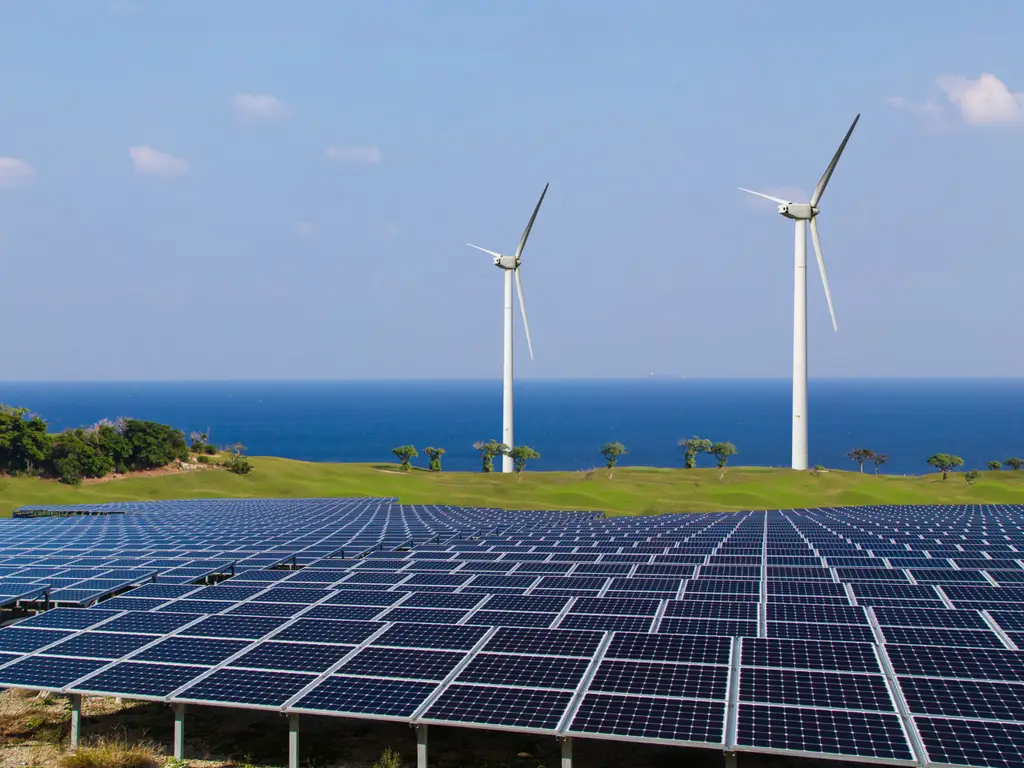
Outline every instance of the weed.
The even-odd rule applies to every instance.
[[[373,768],[402,768],[402,760],[399,754],[388,746],[382,753],[378,760],[374,763]]]
[[[77,751],[63,756],[61,760],[61,768],[156,768],[159,761],[157,750],[154,746],[146,743],[135,743],[131,744],[118,738],[117,740],[98,740],[92,744],[79,747]]]

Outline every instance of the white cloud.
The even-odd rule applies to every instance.
[[[37,174],[36,170],[30,163],[18,158],[0,156],[0,187],[9,188],[27,184],[35,178]]]
[[[291,115],[291,108],[277,97],[267,94],[259,94],[241,93],[233,96],[232,103],[237,113],[246,120],[278,120],[286,118]]]
[[[383,162],[383,156],[381,150],[375,146],[355,147],[329,146],[323,155],[329,161],[344,164],[377,164]]]
[[[939,93],[925,101],[917,102],[901,97],[891,97],[886,100],[891,106],[907,111],[921,119],[930,127],[935,127],[943,123],[947,118],[954,117],[968,125],[1024,125],[1024,92],[1014,92],[998,77],[989,73],[984,73],[974,80],[960,75],[941,75],[935,79],[934,84]]]
[[[298,223],[296,226],[296,232],[300,237],[304,237],[306,238],[314,236],[318,231],[316,226],[312,223],[303,221]]]
[[[185,176],[190,170],[190,165],[186,160],[148,146],[137,145],[129,148],[128,152],[136,172],[148,175],[167,177]]]

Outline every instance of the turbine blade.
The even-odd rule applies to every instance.
[[[816,219],[811,217],[810,223],[813,245],[820,274],[822,281],[833,326],[837,333],[836,319],[824,261]]]
[[[816,187],[810,203],[811,206],[816,206],[820,200],[842,154],[860,118],[860,113],[855,118],[833,158],[818,183]]]
[[[514,271],[519,303],[523,320],[528,348],[531,360],[534,359],[530,334],[524,300],[522,284],[520,276],[520,269],[516,268]]]
[[[759,192],[744,188],[740,187],[739,189],[750,194],[764,198],[770,200],[779,204],[786,204],[791,202]]]
[[[520,239],[515,255],[517,264],[521,256],[531,230],[547,191],[549,184],[546,183],[539,200],[527,225]]]
[[[470,243],[467,243],[468,246],[484,252],[496,258],[501,258],[502,254],[481,247]]]

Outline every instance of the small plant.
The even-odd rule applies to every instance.
[[[492,439],[488,441],[478,441],[472,445],[480,454],[482,462],[482,472],[489,473],[493,471],[493,466],[494,458],[498,456],[507,454],[510,450],[509,446]]]
[[[400,755],[394,750],[388,747],[381,754],[377,761],[373,764],[373,768],[402,768],[403,762]]]
[[[181,758],[172,757],[167,760],[164,768],[187,768],[189,764],[188,762]]]
[[[535,450],[528,446],[516,446],[508,453],[513,458],[515,473],[521,473],[525,468],[527,460],[535,460],[540,458],[540,454]]]
[[[987,464],[988,469],[991,471],[996,471],[1000,470],[1002,466],[1001,462],[997,461],[989,461]]]
[[[946,481],[948,474],[964,464],[964,460],[960,457],[952,454],[940,453],[932,456],[927,460],[927,464],[933,467],[942,474],[942,479]]]
[[[708,453],[712,455],[716,458],[718,469],[723,469],[726,465],[729,458],[738,453],[738,449],[731,442],[721,442],[713,444],[708,450]]]
[[[622,455],[628,454],[624,444],[617,442],[609,442],[604,445],[600,451],[606,462],[607,469],[611,470],[615,467],[618,459]]]
[[[819,473],[825,471],[827,471],[825,466],[819,464],[814,466],[814,471]]]
[[[709,452],[712,447],[712,442],[708,439],[699,437],[695,435],[691,438],[679,440],[679,445],[683,452],[684,456],[684,466],[688,469],[692,469],[696,467],[696,458],[697,454]]]
[[[971,485],[974,481],[981,477],[981,472],[977,470],[969,470],[964,474],[964,478],[967,485]]]
[[[104,739],[89,745],[80,746],[75,752],[63,756],[60,761],[61,768],[155,768],[158,764],[157,752],[154,746],[143,743],[129,743],[124,740],[108,740]]]
[[[400,460],[400,466],[403,471],[409,471],[411,468],[411,459],[417,457],[418,453],[415,447],[411,445],[404,445],[392,449],[392,453]]]
[[[433,472],[441,472],[441,458],[446,452],[444,448],[426,447],[423,452],[429,457],[429,470]]]
[[[245,446],[240,443],[237,443],[229,447],[230,457],[223,462],[223,466],[230,472],[241,475],[248,475],[254,468],[247,456],[244,455]]]

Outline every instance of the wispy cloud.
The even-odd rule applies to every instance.
[[[26,161],[18,158],[0,156],[0,187],[11,188],[23,185],[32,181],[37,175],[36,169]]]
[[[923,121],[930,127],[936,127],[951,119],[972,126],[1001,126],[1024,125],[1024,92],[1013,92],[996,74],[984,73],[973,79],[959,75],[947,74],[938,76],[934,82],[936,92],[926,100],[916,101],[901,97],[891,97],[886,100],[892,106],[909,112]]]
[[[164,177],[179,177],[188,174],[190,170],[190,164],[184,159],[148,146],[137,145],[129,148],[128,152],[136,172],[148,175]]]
[[[295,230],[297,235],[304,238],[308,238],[317,234],[318,230],[316,226],[309,222],[304,221],[297,224]]]
[[[231,102],[237,114],[245,120],[254,121],[273,121],[285,119],[292,114],[291,108],[275,96],[268,94],[239,93],[233,96]]]
[[[384,160],[381,150],[374,146],[339,146],[335,145],[328,147],[325,151],[324,156],[328,161],[341,164],[379,164]]]

